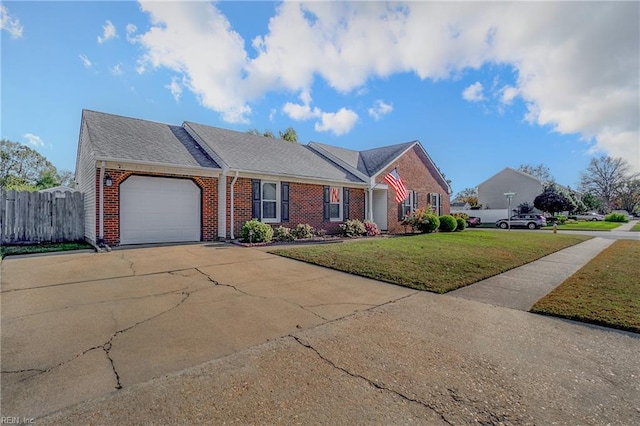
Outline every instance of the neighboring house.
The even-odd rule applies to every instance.
[[[450,204],[450,208],[451,212],[458,212],[463,210],[467,210],[471,209],[471,205],[467,202],[453,202]]]
[[[478,202],[484,209],[508,209],[508,200],[504,193],[515,193],[511,201],[511,209],[517,209],[517,206],[525,202],[533,205],[534,198],[543,192],[543,182],[535,177],[528,174],[509,167],[506,168],[483,182],[477,186]]]
[[[450,187],[418,141],[358,152],[317,143],[301,144],[188,122],[178,126],[83,110],[76,167],[77,186],[85,195],[85,227],[87,240],[114,245],[163,242],[208,241],[237,237],[244,221],[256,218],[266,223],[291,227],[303,222],[331,233],[337,232],[341,223],[349,219],[374,220],[383,231],[401,232],[399,218],[415,208],[428,206],[441,214],[449,212]],[[396,167],[411,194],[405,203],[395,203],[393,191],[384,182],[384,175]]]

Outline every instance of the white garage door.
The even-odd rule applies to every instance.
[[[192,180],[139,176],[131,176],[122,183],[120,189],[120,244],[200,241],[201,229],[200,189]]]

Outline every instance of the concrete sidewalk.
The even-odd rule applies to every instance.
[[[633,226],[638,223],[638,220],[631,220],[628,222],[623,224],[614,230],[615,231],[630,231]]]
[[[614,240],[601,238],[593,238],[577,245],[564,249],[522,266],[449,293],[446,295],[519,310],[528,311],[535,302],[547,294],[586,264],[594,257],[614,242]]]

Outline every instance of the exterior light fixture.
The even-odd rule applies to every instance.
[[[104,178],[104,183],[107,187],[111,187],[113,183],[113,181],[110,175],[108,173]]]

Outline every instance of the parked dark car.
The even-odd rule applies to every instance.
[[[522,214],[520,215],[515,215],[511,217],[510,222],[512,228],[518,227],[522,227],[530,229],[538,229],[546,225],[546,220],[544,216],[532,214]],[[496,222],[495,226],[506,230],[509,226],[509,219],[501,219]]]
[[[481,225],[481,218],[479,217],[470,216],[466,219],[467,227],[475,227]]]

